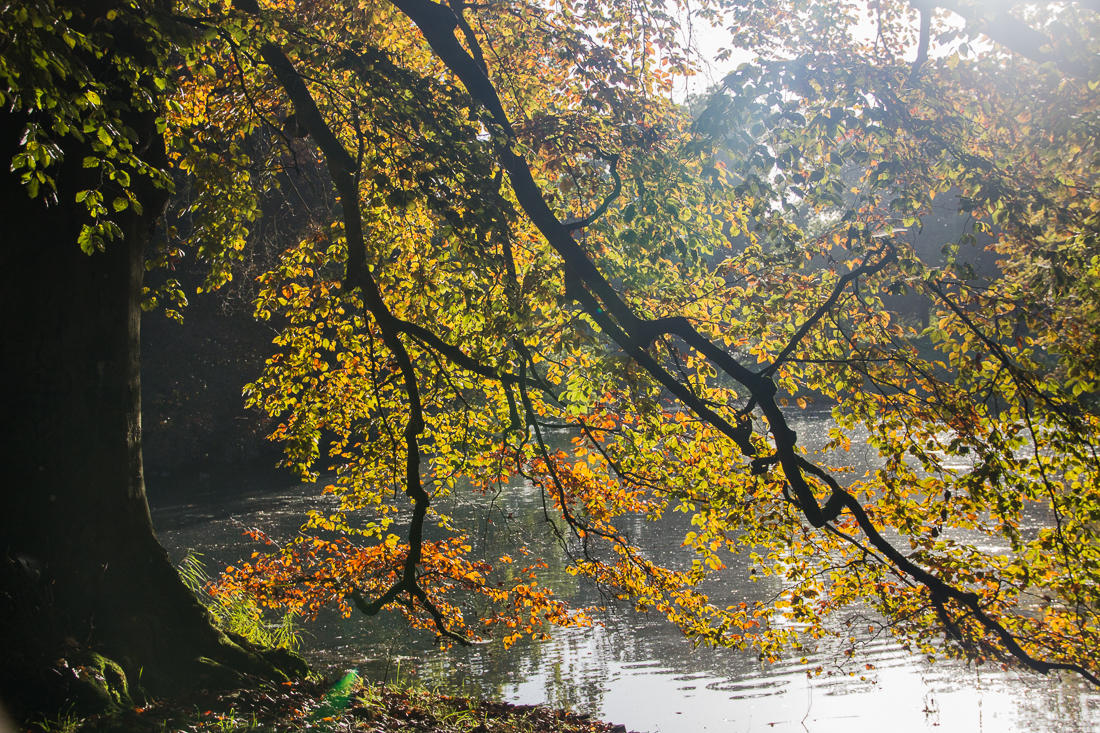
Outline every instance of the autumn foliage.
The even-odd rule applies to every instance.
[[[1015,661],[1042,672],[1070,668],[1095,681],[1100,625],[1100,465],[1095,394],[1100,389],[1096,169],[1095,12],[1067,4],[1016,19],[1037,33],[1068,28],[1048,50],[970,44],[999,28],[981,13],[957,16],[924,3],[781,2],[678,5],[513,1],[446,5],[424,0],[253,3],[182,2],[170,13],[135,3],[132,17],[178,34],[162,99],[164,135],[190,222],[170,232],[151,266],[190,251],[211,263],[210,288],[226,282],[265,196],[280,196],[301,214],[282,240],[278,265],[260,278],[256,314],[278,326],[274,355],[245,398],[277,418],[288,465],[326,484],[338,508],[308,518],[300,535],[227,572],[214,592],[248,592],[269,605],[311,614],[326,604],[371,615],[389,607],[451,642],[544,633],[547,625],[590,623],[540,584],[538,557],[481,557],[449,501],[483,502],[521,480],[545,497],[545,531],[557,534],[573,573],[676,623],[691,637],[715,644],[757,646],[766,658],[828,632],[832,613],[868,603],[910,648]],[[701,67],[684,34],[713,21],[758,55],[688,107],[671,101],[674,89]],[[782,576],[782,590],[768,602],[712,603],[700,586],[735,555],[747,557],[754,574]],[[654,522],[677,512],[691,519],[678,561],[658,564],[632,543],[624,525],[638,516]],[[944,198],[966,215],[938,257],[917,250],[914,236]],[[812,403],[831,411],[830,441],[814,454],[803,449],[787,418]],[[979,236],[991,237],[999,269],[978,273],[965,252]],[[879,462],[862,476],[844,467],[853,440],[872,445]],[[1033,533],[1021,530],[1022,517],[1041,506],[1050,520]],[[920,295],[922,311],[901,313],[892,304],[903,294]],[[91,209],[90,242],[110,246]],[[551,448],[547,435],[568,429],[570,448]],[[170,283],[148,298],[181,297]],[[109,150],[88,165],[117,165]],[[923,42],[941,50],[912,61]],[[860,41],[859,22],[876,30]]]

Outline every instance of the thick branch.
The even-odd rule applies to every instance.
[[[1054,44],[1050,38],[1010,13],[1004,6],[988,4],[968,4],[960,0],[911,0],[910,4],[923,12],[937,6],[950,10],[968,21],[977,23],[984,34],[993,41],[1037,63],[1054,63],[1064,74],[1087,80],[1091,75],[1089,65],[1081,61],[1051,50]],[[1092,2],[1083,4],[1094,6]]]
[[[909,79],[910,83],[914,83],[919,79],[920,73],[924,65],[927,61],[930,43],[931,29],[932,7],[920,7],[920,34],[917,55],[913,63]]]
[[[590,293],[582,289],[577,294],[577,299],[601,329],[617,343],[659,383],[675,396],[680,402],[694,411],[697,415],[734,441],[746,456],[751,457],[756,455],[756,451],[751,442],[751,424],[747,420],[736,427],[709,407],[685,385],[677,380],[657,363],[646,351],[618,327],[598,305]]]

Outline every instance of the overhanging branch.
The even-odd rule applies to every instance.
[[[626,304],[548,206],[525,160],[514,152],[512,128],[496,90],[469,53],[462,48],[454,34],[457,24],[451,9],[430,0],[393,0],[394,4],[418,26],[435,53],[458,76],[472,96],[486,108],[510,140],[497,148],[504,168],[508,171],[518,202],[533,223],[562,258],[568,290],[600,328],[662,384],[708,422],[729,436],[733,426],[701,404],[687,402],[697,398],[653,361],[642,346],[662,335],[676,335],[750,390],[767,419],[776,443],[776,455],[805,515],[814,527],[823,527],[847,508],[875,547],[896,566],[936,594],[949,597],[966,606],[985,628],[997,635],[1003,645],[1026,666],[1043,673],[1058,669],[1073,670],[1100,687],[1100,679],[1079,665],[1043,662],[1028,655],[1009,631],[980,609],[978,595],[952,587],[897,552],[879,533],[856,498],[841,488],[829,475],[796,453],[796,434],[791,430],[774,398],[777,390],[771,379],[750,371],[723,349],[698,332],[686,318],[677,317],[651,321],[641,318]],[[824,508],[820,506],[804,474],[814,474],[833,490]]]

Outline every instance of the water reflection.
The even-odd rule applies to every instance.
[[[331,612],[305,627],[308,653],[315,666],[337,672],[356,665],[371,679],[417,676],[428,684],[457,692],[529,704],[545,703],[577,709],[641,732],[746,731],[876,732],[965,731],[1052,733],[1100,730],[1100,694],[1071,675],[1062,680],[947,661],[930,662],[907,654],[889,639],[867,633],[867,620],[853,611],[858,666],[841,664],[850,640],[825,639],[803,664],[797,658],[762,667],[754,653],[695,647],[667,622],[610,602],[586,584],[567,574],[542,524],[542,500],[536,491],[518,486],[501,498],[491,523],[483,521],[475,541],[483,547],[519,536],[544,538],[531,548],[553,562],[542,579],[575,606],[608,606],[595,628],[555,630],[548,642],[521,641],[507,651],[500,645],[440,651],[425,633],[411,632],[397,615],[345,619]],[[247,557],[256,547],[236,522],[259,527],[276,537],[294,534],[308,509],[326,510],[331,499],[302,484],[270,490],[208,481],[170,488],[151,482],[150,497],[159,536],[177,563],[190,549],[203,553],[217,569]],[[735,600],[750,600],[774,593],[775,578],[748,584],[743,562],[734,557],[716,590]],[[635,530],[649,552],[659,556],[680,547],[684,527],[639,522]],[[856,476],[878,465],[877,457],[854,435],[852,451],[823,457],[825,462],[857,467]],[[791,422],[804,444],[813,449],[825,444],[829,422],[820,415]],[[1046,519],[1039,511],[1027,520],[1037,528]]]

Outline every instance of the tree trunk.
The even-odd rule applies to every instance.
[[[264,656],[233,642],[213,626],[207,612],[184,585],[153,532],[142,476],[139,365],[140,300],[145,248],[166,196],[146,182],[134,182],[145,214],[128,209],[115,217],[126,237],[89,256],[76,243],[85,215],[74,193],[95,185],[78,144],[68,141],[65,161],[55,176],[59,183],[56,204],[29,198],[16,175],[6,172],[24,123],[20,116],[0,111],[0,232],[0,425],[4,426],[0,457],[0,691],[11,708],[17,702],[24,712],[48,711],[54,700],[91,695],[101,704],[129,705],[119,666],[131,693],[173,694],[186,690],[241,684],[242,673],[285,679]],[[151,119],[134,121],[133,128],[145,134],[143,157],[157,164],[164,158],[163,144]]]

